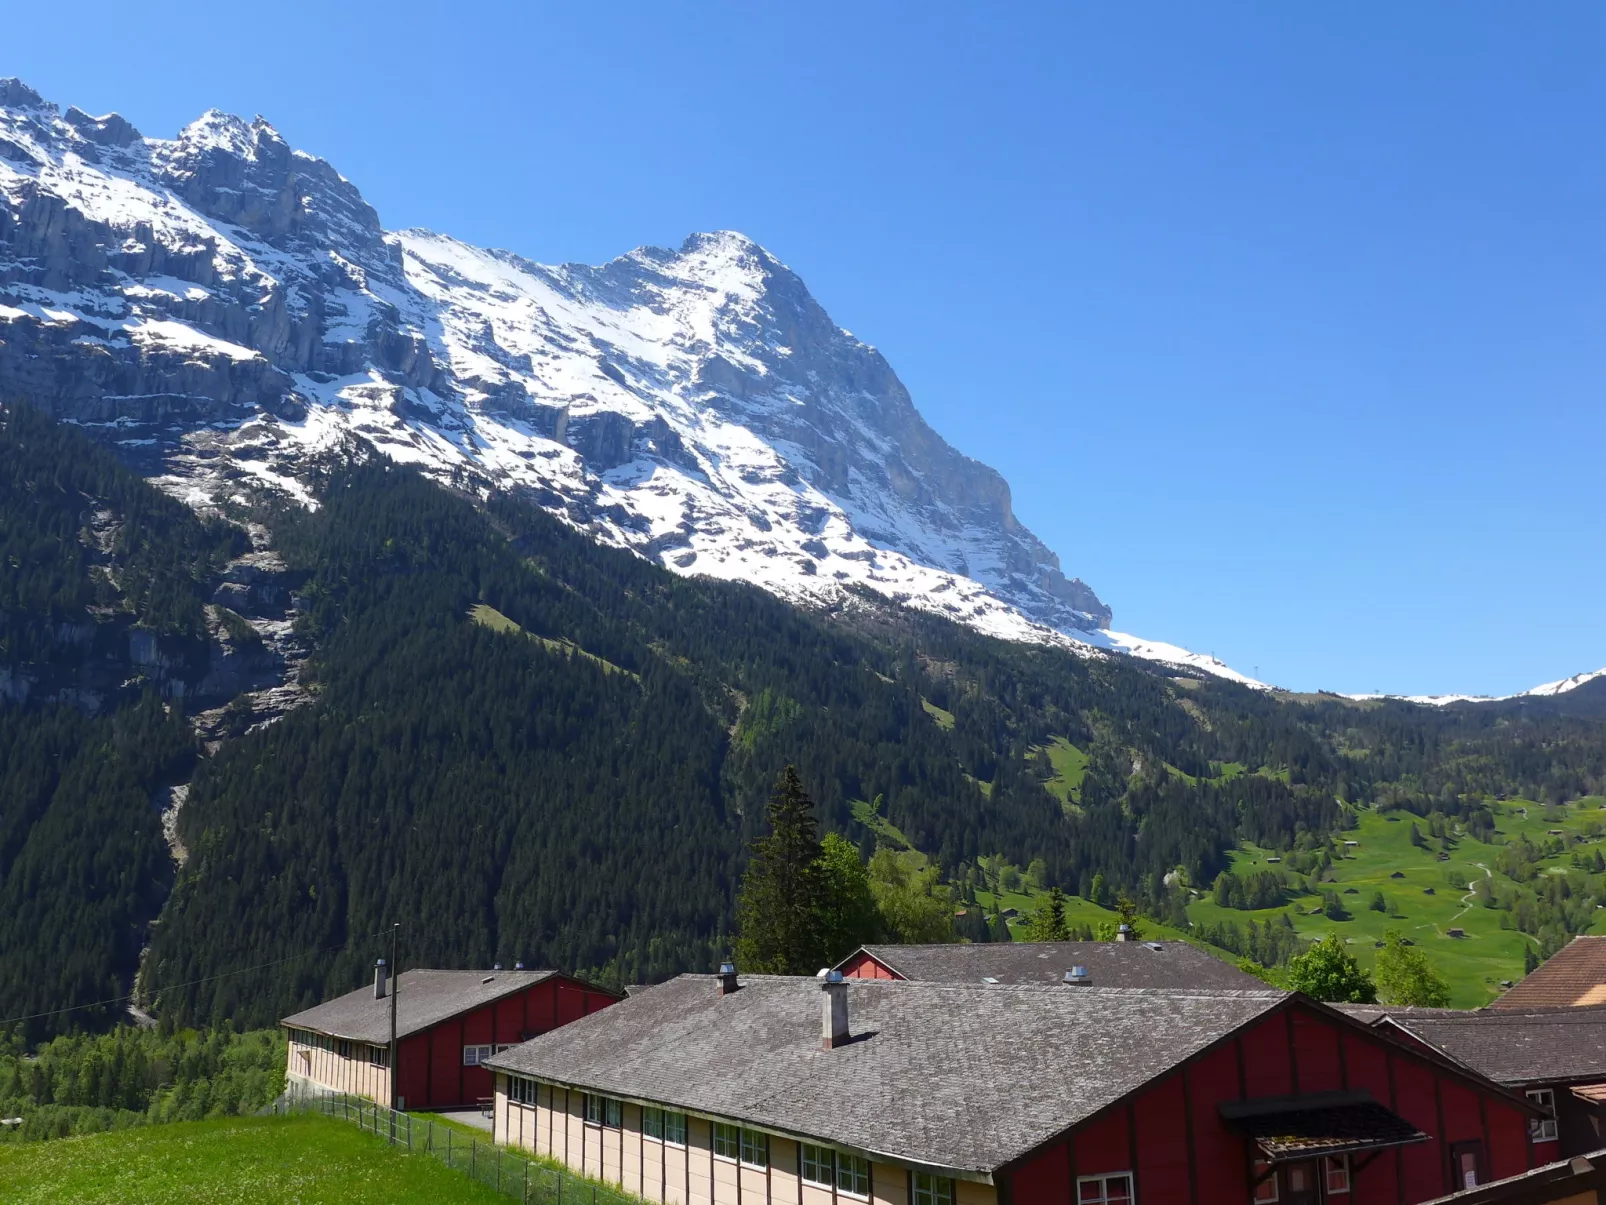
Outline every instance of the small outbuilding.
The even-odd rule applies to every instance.
[[[392,992],[394,996],[398,1072],[396,1107],[406,1109],[470,1107],[492,1097],[492,1074],[483,1064],[496,1053],[616,1003],[624,995],[553,970],[456,970],[416,969],[403,972],[391,983],[381,961],[372,984],[281,1020],[288,1037],[287,1084],[292,1092],[343,1092],[390,1104],[390,1055]]]

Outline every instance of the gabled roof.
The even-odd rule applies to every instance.
[[[1290,994],[1267,989],[1219,992],[845,980],[853,1041],[832,1051],[821,1049],[822,983],[814,978],[743,976],[741,989],[722,998],[708,976],[683,976],[495,1056],[490,1066],[571,1086],[659,1104],[849,1148],[903,1163],[985,1175],[1020,1157],[1291,999]]]
[[[1232,965],[1182,942],[1126,942],[1080,941],[1036,943],[1016,942],[926,945],[868,945],[860,949],[908,980],[975,984],[989,978],[1001,983],[1060,985],[1064,974],[1076,966],[1087,967],[1090,986],[1122,988],[1180,988],[1260,991],[1267,985]],[[838,964],[840,969],[857,956],[858,952]]]
[[[1516,1086],[1606,1079],[1606,1007],[1523,1012],[1486,1010],[1449,1015],[1442,1012],[1389,1012],[1387,1021],[1465,1066],[1501,1084]]]
[[[403,971],[395,980],[398,1038],[405,1037],[561,974],[553,970],[451,970],[415,969]],[[388,1043],[390,1035],[390,998],[376,999],[371,984],[281,1020],[281,1025],[308,1030],[337,1037],[380,1044]]]
[[[1606,936],[1578,936],[1488,1006],[1494,1010],[1524,1010],[1538,1008],[1606,1004]]]

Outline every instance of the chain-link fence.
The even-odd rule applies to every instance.
[[[426,1153],[504,1195],[534,1205],[641,1205],[640,1199],[611,1186],[531,1158],[445,1124],[386,1107],[365,1098],[334,1094],[285,1096],[271,1107],[272,1113],[313,1112],[346,1120],[390,1143],[413,1152]]]

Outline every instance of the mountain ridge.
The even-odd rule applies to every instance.
[[[219,505],[268,488],[311,502],[299,475],[308,456],[354,437],[442,479],[526,492],[576,527],[676,570],[749,580],[792,601],[834,608],[858,588],[1012,639],[1134,654],[1248,681],[1212,657],[1110,630],[1111,610],[1014,516],[1005,479],[947,444],[924,420],[882,355],[835,324],[781,259],[734,231],[691,235],[678,250],[642,246],[602,265],[548,265],[419,230],[387,232],[358,189],[327,162],[292,148],[268,122],[209,110],[169,140],[145,138],[122,117],[59,109],[15,79],[0,83],[0,371],[16,391],[106,439],[162,487],[196,505]]]

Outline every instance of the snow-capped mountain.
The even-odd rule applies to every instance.
[[[422,230],[388,233],[356,188],[323,161],[290,148],[268,123],[210,111],[170,140],[144,138],[124,118],[62,111],[14,79],[0,82],[0,388],[104,434],[166,487],[200,506],[262,487],[309,499],[299,477],[310,453],[353,437],[434,474],[485,489],[525,490],[576,527],[680,571],[745,580],[804,603],[838,603],[853,586],[1008,637],[1127,652],[1249,681],[1213,658],[1110,631],[1111,610],[1012,514],[1009,487],[997,472],[953,450],[925,423],[885,359],[832,322],[793,272],[752,240],[730,232],[691,235],[679,249],[641,248],[602,266],[545,266]]]
[[[1457,694],[1425,695],[1352,694],[1345,696],[1356,700],[1395,699],[1431,706],[1444,706],[1456,703],[1502,702],[1530,698],[1549,698],[1567,694],[1598,680],[1606,680],[1606,667],[1595,671],[1576,674],[1566,678],[1541,684],[1515,694],[1498,696]]]

